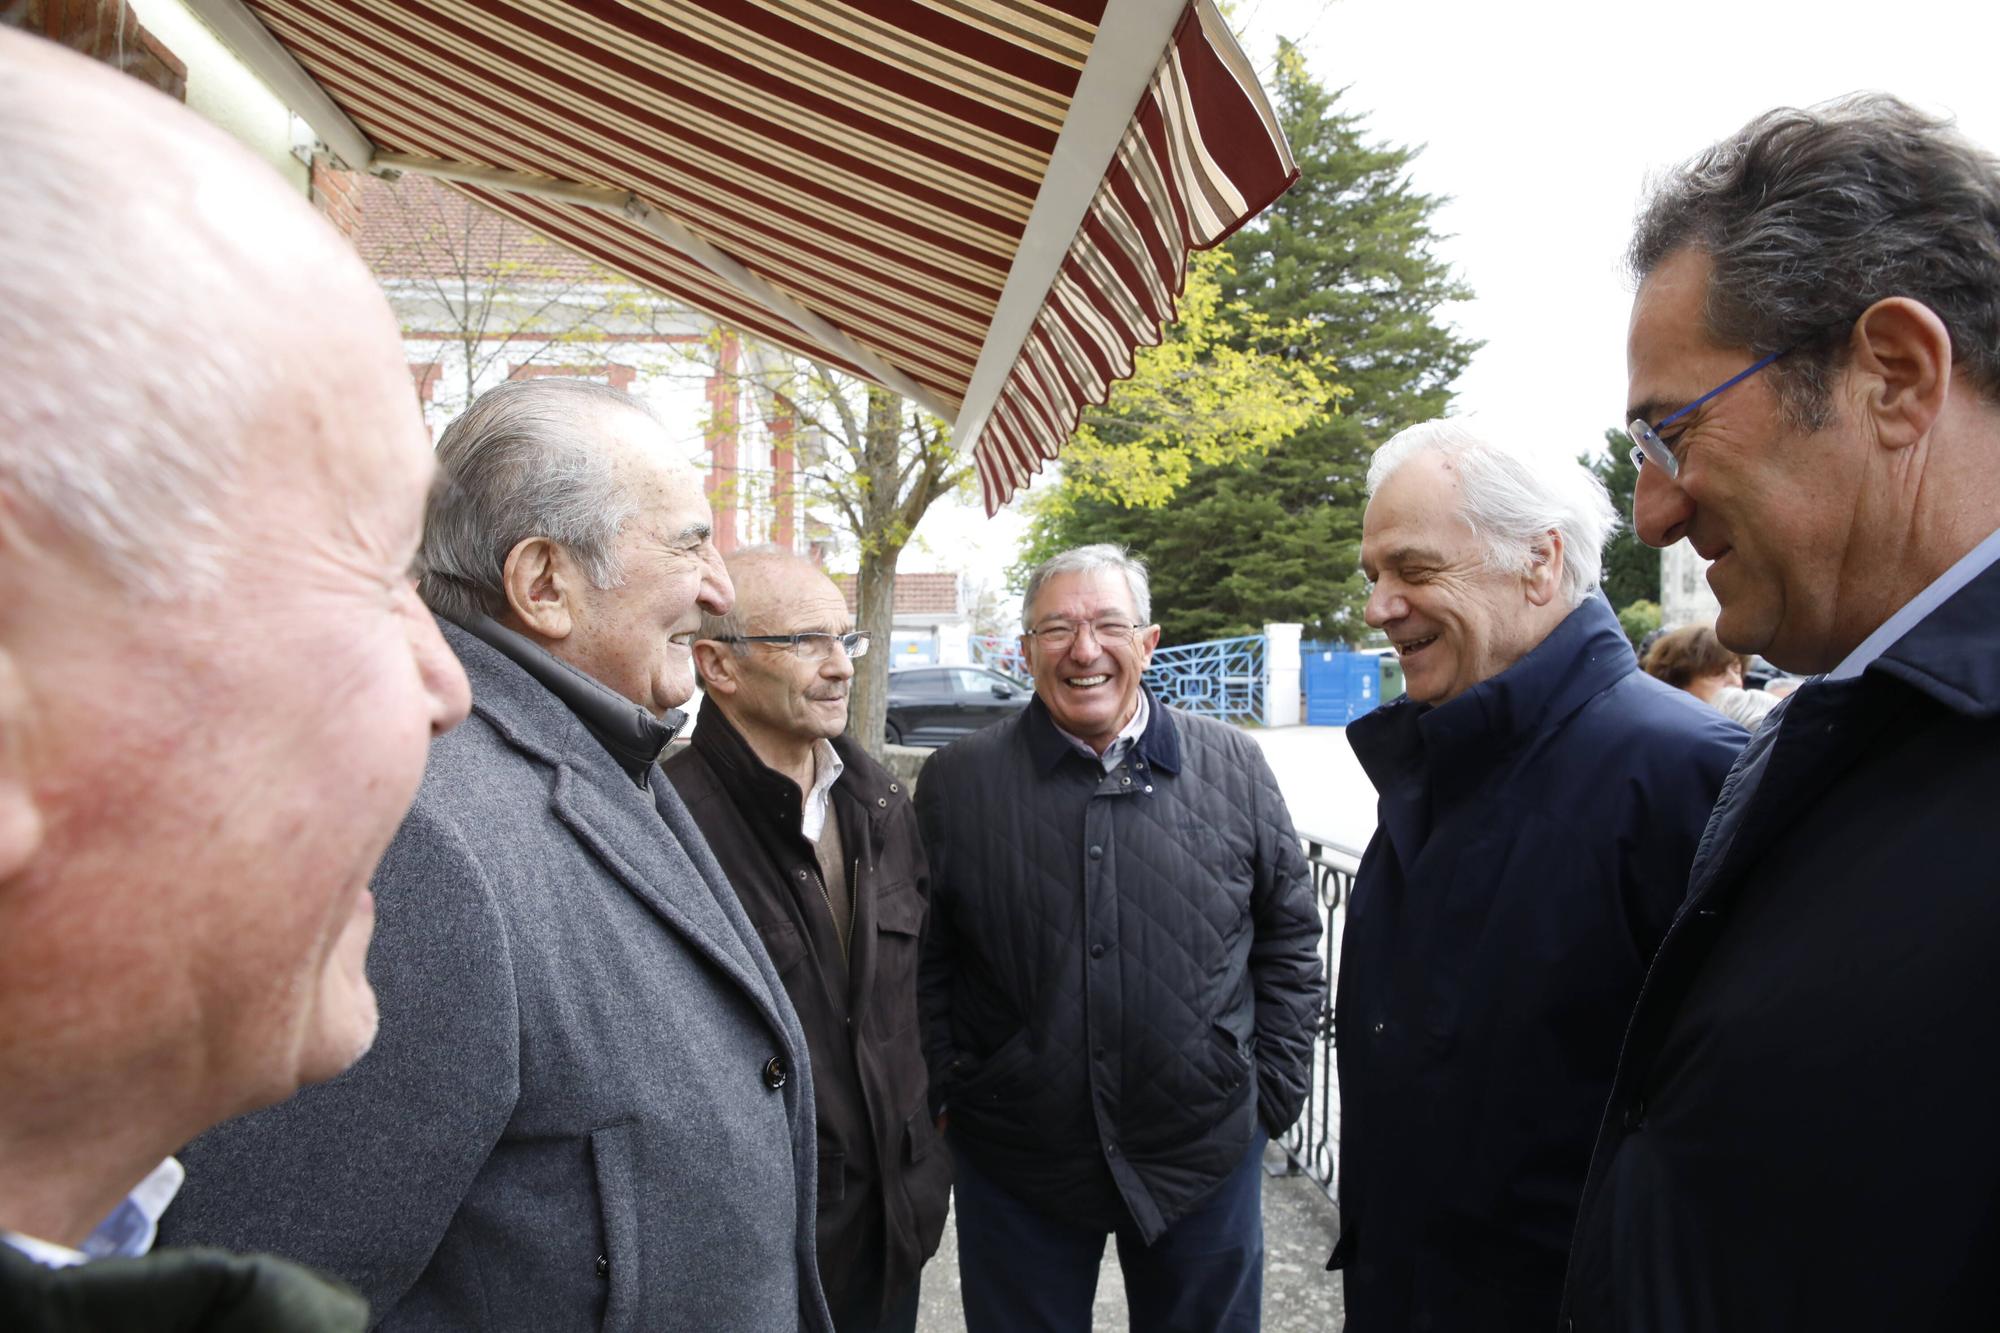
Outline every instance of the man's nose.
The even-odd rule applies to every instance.
[[[717,616],[727,615],[734,605],[734,590],[721,554],[712,543],[705,543],[703,549],[703,568],[696,601],[706,612]]]
[[[836,636],[832,641],[828,652],[821,664],[819,674],[829,679],[842,680],[851,678],[855,673],[854,661],[842,639]]]
[[[1378,582],[1372,588],[1364,607],[1364,622],[1372,628],[1379,629],[1407,614],[1407,603],[1399,593],[1392,592],[1384,582]]]
[[[1658,465],[1648,463],[1640,467],[1635,485],[1632,520],[1635,533],[1646,545],[1662,548],[1672,545],[1684,536],[1694,511],[1694,505],[1683,488]]]
[[[463,721],[469,712],[470,688],[461,664],[443,638],[434,619],[426,608],[418,604],[410,617],[412,647],[422,684],[430,703],[431,732],[433,736],[442,735]],[[409,595],[414,602],[417,596],[413,589]]]

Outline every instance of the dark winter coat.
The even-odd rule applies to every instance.
[[[1020,714],[942,749],[924,767],[916,800],[934,879],[921,992],[934,1098],[949,1105],[951,1139],[987,1172],[1043,1211],[1107,1230],[1130,1219],[1149,1243],[1241,1162],[1259,1126],[1275,1134],[1292,1124],[1301,1108],[1325,983],[1317,947],[1322,925],[1300,845],[1273,777],[1257,745],[1235,728],[1152,704],[1147,730],[1109,774],[1060,735],[1039,698]]]
[[[1689,901],[1661,947],[1635,1010],[1583,1200],[1564,1304],[1570,1328],[1655,1333],[2000,1329],[2000,1131],[2000,1062],[1993,1053],[2000,1028],[2000,565],[1963,587],[1854,679],[1809,681],[1759,731],[1726,786],[1694,867]]]
[[[1688,869],[1712,803],[1747,734],[1708,706],[1639,672],[1630,646],[1607,604],[1593,596],[1512,667],[1438,708],[1402,700],[1355,720],[1346,735],[1380,794],[1380,825],[1365,854],[1347,911],[1335,1009],[1341,1101],[1341,1238],[1331,1266],[1341,1266],[1352,1333],[1434,1329],[1486,1333],[1553,1328],[1578,1199],[1628,1014],[1654,950],[1685,893]]]
[[[142,1257],[105,1259],[66,1268],[46,1268],[0,1241],[0,1328],[10,1333],[316,1333],[360,1333],[368,1326],[368,1306],[360,1294],[300,1267],[268,1255],[236,1255],[208,1249],[162,1249]]]
[[[822,1280],[835,1315],[855,1311],[856,1300],[889,1298],[908,1288],[939,1244],[947,1208],[951,1160],[938,1140],[926,1099],[928,1081],[917,1024],[916,967],[929,886],[914,810],[898,781],[845,737],[832,741],[844,767],[829,794],[846,861],[853,908],[848,958],[843,956],[812,843],[801,832],[801,793],[796,783],[763,764],[719,708],[705,706],[691,743],[663,765],[735,889],[783,980],[806,1034],[814,1082],[819,1162],[818,1253]]]

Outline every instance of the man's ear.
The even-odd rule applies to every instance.
[[[711,694],[732,695],[739,688],[738,659],[731,645],[715,640],[699,639],[691,645],[694,661],[704,690]]]
[[[1533,561],[1524,577],[1527,599],[1535,607],[1545,607],[1555,600],[1561,584],[1565,557],[1562,537],[1558,531],[1551,530],[1543,534],[1532,554]]]
[[[1152,656],[1158,646],[1162,631],[1158,624],[1144,626],[1136,636],[1135,642],[1138,649],[1138,665],[1141,672],[1149,668]]]
[[[1906,448],[1924,438],[1944,408],[1950,385],[1952,358],[1950,334],[1940,318],[1928,306],[1907,297],[1891,297],[1877,302],[1858,318],[1850,336],[1850,371],[1860,375],[1861,408],[1872,421],[1876,439],[1887,448]]]
[[[35,800],[29,762],[30,701],[11,653],[0,647],[0,887],[24,872],[42,846],[44,827],[41,812]]]
[[[503,585],[511,614],[525,629],[544,640],[558,641],[567,638],[574,629],[574,597],[580,573],[559,544],[545,537],[531,537],[518,542],[508,554],[503,567]]]

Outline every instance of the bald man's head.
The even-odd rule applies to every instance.
[[[163,1156],[211,1124],[345,1069],[373,1039],[376,1010],[363,967],[373,920],[366,884],[413,798],[433,736],[465,715],[467,683],[409,578],[433,465],[393,319],[354,253],[266,166],[157,92],[48,43],[0,28],[0,552],[13,578],[0,607],[0,978],[0,1228],[72,1244]]]
[[[393,317],[351,247],[268,167],[224,135],[137,81],[45,41],[0,27],[0,349],[0,484],[10,545],[71,544],[135,591],[182,596],[218,580],[217,544],[262,449],[280,447],[271,430],[276,417],[344,411],[333,385],[351,386],[370,373],[404,376]]]

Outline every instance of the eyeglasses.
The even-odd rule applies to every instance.
[[[1789,348],[1769,355],[1656,423],[1648,424],[1644,419],[1635,419],[1629,423],[1628,432],[1635,443],[1629,455],[1634,467],[1642,470],[1648,462],[1661,468],[1669,479],[1677,479],[1680,468],[1679,461],[1658,432],[1786,355],[1793,349]]]
[[[825,632],[802,632],[790,634],[729,636],[718,641],[732,643],[754,643],[786,647],[799,658],[809,661],[824,661],[831,656],[835,645],[839,646],[850,660],[867,655],[870,645],[870,634],[858,631],[838,635]]]
[[[1094,622],[1073,622],[1061,621],[1036,629],[1024,630],[1024,636],[1032,638],[1050,650],[1059,652],[1068,648],[1083,631],[1088,629],[1098,643],[1108,645],[1121,645],[1133,639],[1141,627],[1123,621],[1107,620]]]

